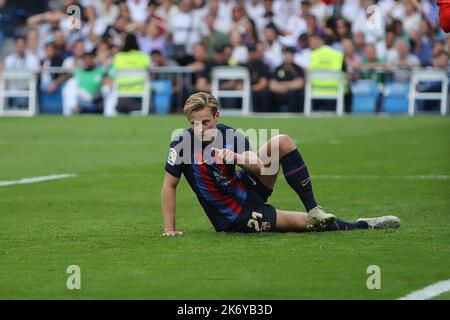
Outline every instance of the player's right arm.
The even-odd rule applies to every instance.
[[[175,220],[176,202],[176,189],[180,180],[180,179],[166,172],[164,179],[162,188],[161,193],[161,203],[163,219],[164,227],[164,236],[171,236],[182,235],[182,232],[176,230]]]

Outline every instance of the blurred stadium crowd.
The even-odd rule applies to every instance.
[[[163,76],[151,71],[155,67],[188,67],[192,74],[190,78],[171,78],[171,95],[185,97],[196,90],[211,91],[211,69],[216,66],[246,66],[250,73],[253,110],[267,112],[302,112],[306,70],[320,69],[329,63],[329,69],[344,70],[350,85],[362,79],[371,79],[381,88],[387,83],[409,81],[411,69],[429,67],[449,71],[450,34],[446,34],[439,28],[439,9],[434,0],[223,0],[128,0],[124,1],[98,0],[32,1],[16,1],[0,0],[0,44],[8,38],[14,38],[14,48],[0,64],[0,70],[23,68],[39,72],[39,93],[52,94],[60,90],[63,101],[63,113],[67,115],[79,112],[103,112],[107,115],[131,112],[139,107],[130,99],[125,99],[118,105],[108,101],[115,69],[150,69],[151,79],[156,80]],[[346,90],[345,111],[352,112],[351,90]],[[172,98],[171,112],[180,112],[182,99]],[[422,91],[434,91],[433,83],[422,83]],[[49,72],[50,68],[61,68],[60,72]],[[71,11],[73,4],[81,10]],[[239,83],[227,83],[232,88]],[[79,14],[80,20],[72,19]]]

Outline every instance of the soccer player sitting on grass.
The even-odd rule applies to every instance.
[[[259,149],[257,153],[251,151],[248,139],[237,130],[219,123],[218,102],[211,94],[200,92],[190,96],[184,105],[184,112],[192,127],[185,130],[171,142],[168,159],[165,168],[166,172],[162,188],[162,210],[164,225],[164,235],[169,236],[183,235],[175,227],[176,189],[183,173],[216,231],[237,232],[292,232],[395,228],[400,227],[400,219],[394,216],[387,216],[375,218],[362,218],[352,222],[346,222],[327,212],[318,206],[314,196],[310,177],[304,161],[293,140],[288,135],[279,135],[272,138]],[[276,209],[267,203],[277,180],[279,164],[282,167],[287,184],[297,193],[307,212],[287,211]],[[236,164],[240,166],[243,170],[236,170]]]

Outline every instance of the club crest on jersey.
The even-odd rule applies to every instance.
[[[170,148],[167,162],[168,162],[169,165],[174,166],[177,158],[177,153],[175,149],[174,148]]]

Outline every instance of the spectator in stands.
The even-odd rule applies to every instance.
[[[445,38],[445,50],[448,52],[450,52],[450,34],[447,34]]]
[[[310,13],[315,16],[320,26],[325,26],[326,19],[328,12],[328,7],[321,1],[323,0],[312,0],[311,2],[312,6],[310,10]]]
[[[177,5],[173,4],[173,0],[159,0],[159,6],[156,13],[159,16],[166,21],[170,21],[173,15],[177,13],[179,9]]]
[[[263,59],[263,54],[262,50],[258,50],[257,46],[253,45],[248,46],[249,60],[246,66],[249,70],[251,83],[252,93],[252,99],[253,111],[258,112],[269,112],[271,107],[270,102],[270,96],[269,85],[270,73],[268,67],[264,64]]]
[[[420,62],[416,55],[410,53],[410,47],[409,43],[403,40],[399,40],[396,45],[397,55],[389,60],[388,63],[392,69],[395,68],[406,68],[410,69],[420,67]]]
[[[207,35],[207,29],[204,23],[196,18],[192,9],[192,4],[190,0],[181,0],[179,6],[179,11],[172,16],[169,21],[169,30],[173,47],[172,58],[177,61],[181,65],[186,65],[192,61],[193,45],[198,42],[200,42],[203,36]]]
[[[428,41],[425,40],[421,31],[410,31],[409,33],[411,46],[412,46],[411,50],[413,54],[419,58],[420,64],[423,67],[430,66],[432,61],[432,44]]]
[[[39,59],[32,53],[27,50],[25,37],[21,36],[17,36],[15,39],[15,52],[7,56],[5,60],[4,69],[24,69],[36,72],[39,70]],[[26,81],[18,80],[14,80],[9,82],[8,89],[15,90],[23,90],[28,89],[28,84]],[[27,106],[28,102],[27,98],[10,98],[8,104],[12,107],[17,107],[22,108]]]
[[[227,46],[222,44],[216,44],[215,51],[213,59],[209,59],[206,63],[203,72],[199,76],[196,83],[196,88],[198,91],[211,92],[211,74],[212,68],[219,66],[227,66],[229,57],[227,51]]]
[[[129,22],[128,18],[124,16],[119,16],[112,26],[108,26],[104,33],[102,37],[107,42],[110,47],[120,47],[122,44],[122,40],[126,33],[125,29],[127,25]]]
[[[54,10],[56,11],[50,11],[32,16],[27,19],[27,24],[30,29],[34,29],[38,30],[40,41],[39,46],[40,44],[40,51],[44,52],[44,48],[45,44],[51,41],[54,41],[54,30],[59,30],[61,21],[64,16],[62,12]]]
[[[351,32],[349,24],[346,20],[340,18],[336,20],[335,24],[335,28],[336,40],[341,45],[333,45],[334,48],[338,49],[342,49],[342,40],[347,38],[351,38]]]
[[[131,69],[147,71],[150,65],[150,60],[149,56],[139,50],[137,40],[135,34],[126,34],[124,43],[121,49],[114,57],[113,63],[109,71],[108,76],[105,80],[104,94],[106,95],[104,107],[104,114],[108,116],[113,116],[118,113],[129,113],[129,112],[141,109],[142,103],[140,98],[119,98],[118,101],[114,101],[114,97],[111,93],[113,85],[113,81],[117,81],[118,90],[121,92],[134,93],[140,94],[144,89],[144,85],[145,77],[139,75],[121,76],[116,75],[118,71]]]
[[[377,53],[376,48],[374,44],[367,44],[364,51],[364,56],[362,60],[362,66],[363,68],[372,69],[384,69],[386,66],[386,60],[383,58],[378,56]]]
[[[130,13],[130,15],[131,21],[136,22],[145,22],[147,19],[147,12],[148,0],[126,0],[126,4]]]
[[[168,26],[167,25],[167,21],[157,13],[158,3],[154,0],[150,0],[148,4],[148,12],[147,19],[146,23],[149,24],[151,23],[155,25],[157,30],[157,35],[158,37],[166,35]]]
[[[249,18],[253,20],[255,25],[255,29],[257,32],[263,28],[265,10],[264,5],[261,0],[249,0],[245,2],[245,9],[247,13]]]
[[[231,65],[244,64],[246,64],[248,60],[248,50],[246,46],[244,45],[242,37],[240,33],[236,29],[232,29],[230,32],[229,39],[230,37],[230,43],[232,47],[232,52],[230,62]]]
[[[197,18],[202,20],[208,15],[209,9],[209,3],[207,3],[207,0],[192,0],[193,2],[193,9],[195,14]]]
[[[408,41],[409,39],[409,38],[404,28],[403,23],[401,20],[397,20],[397,19],[393,21],[392,25],[392,29],[395,34],[396,38],[399,38],[405,40],[403,41]]]
[[[268,65],[270,70],[272,71],[277,67],[283,62],[282,46],[278,40],[278,30],[274,23],[269,23],[265,29],[264,35],[265,41],[264,46],[265,44],[264,61]]]
[[[318,27],[317,21],[315,16],[311,15],[307,15],[305,18],[307,27],[306,34],[307,32],[308,36],[320,36],[324,35],[324,29],[319,26]]]
[[[386,73],[387,65],[386,60],[382,57],[377,56],[376,48],[374,44],[368,44],[364,51],[364,57],[362,58],[360,75],[361,79],[372,79],[378,82],[383,83],[386,79]]]
[[[445,44],[443,42],[439,41],[435,41],[432,46],[432,55],[433,57],[438,54],[442,51],[449,51],[445,49]]]
[[[208,54],[206,46],[202,43],[198,43],[194,45],[193,53],[194,55],[194,61],[187,66],[191,68],[192,68],[194,72],[194,77],[196,73],[202,72],[205,68],[206,63],[208,59]]]
[[[56,55],[62,60],[63,60],[71,55],[71,52],[67,49],[66,45],[66,41],[65,37],[63,33],[60,29],[56,29],[53,34],[54,40],[52,41],[54,45],[56,51]]]
[[[387,30],[386,35],[385,44],[386,42],[386,59],[388,60],[392,60],[396,55],[397,54],[395,46],[396,42],[396,38],[395,33],[391,30]]]
[[[84,35],[86,50],[89,51],[93,50],[101,40],[100,36],[101,37],[105,32],[108,26],[103,19],[98,19],[97,14],[96,8],[91,5],[85,7],[85,13],[87,20],[83,25],[81,30]]]
[[[276,108],[287,105],[287,111],[292,112],[303,112],[304,103],[303,102],[305,79],[305,77],[303,69],[294,63],[294,55],[297,51],[292,47],[288,47],[283,50],[283,63],[275,69],[275,70],[272,74],[269,85],[270,90],[272,94],[272,105]],[[273,109],[269,111],[280,111],[280,109]]]
[[[245,45],[256,45],[259,41],[259,37],[256,25],[254,20],[250,18],[245,20],[244,28],[245,26],[245,31],[243,35],[242,34]]]
[[[151,60],[151,66],[154,67],[171,67],[178,66],[178,63],[175,61],[165,57],[161,51],[157,49],[153,49],[150,54]]]
[[[101,104],[102,100],[101,90],[102,84],[102,80],[104,72],[102,68],[97,67],[95,60],[95,51],[92,51],[83,53],[83,67],[75,70],[72,78],[68,80],[62,91],[63,101],[63,115],[68,116],[79,113],[101,113],[103,108]]]
[[[231,25],[229,33],[233,32],[237,32],[242,35],[244,35],[246,31],[246,23],[248,20],[248,18],[244,5],[240,4],[236,4],[232,9],[232,25]]]
[[[232,26],[232,11],[236,3],[234,0],[221,0],[219,1],[215,0],[211,0],[211,2],[218,2],[218,6],[217,17],[215,21],[214,29],[220,32],[227,34],[230,30]]]
[[[140,50],[146,54],[150,54],[153,50],[157,50],[161,52],[165,55],[166,49],[167,43],[166,45],[166,40],[164,36],[160,34],[157,24],[151,21],[146,27],[145,34],[142,36],[138,36],[138,42]]]
[[[309,46],[309,39],[306,33],[303,33],[299,38],[297,44],[297,52],[295,55],[294,60],[297,65],[305,69],[307,69],[309,65],[311,58],[311,50]]]
[[[280,30],[280,35],[279,40],[282,45],[287,46],[295,46],[299,37],[302,33],[306,32],[307,28],[307,24],[306,24],[304,15],[305,11],[304,8],[309,6],[310,9],[311,5],[308,1],[304,3],[302,2],[301,10],[299,10],[298,14],[291,15],[287,21],[283,25]]]
[[[106,41],[103,41],[98,44],[98,46],[96,50],[96,65],[101,68],[105,70],[107,70],[112,63],[113,62],[113,58],[110,46],[108,44]]]
[[[216,30],[214,26],[215,24],[216,17],[214,15],[210,14],[205,18],[208,30],[207,34],[203,39],[203,43],[207,44],[208,54],[211,58],[214,55],[215,47],[221,44],[224,45],[224,44],[228,44],[229,40],[228,35],[219,31]]]
[[[81,39],[75,43],[73,50],[73,55],[70,56],[65,59],[64,60],[62,66],[64,70],[68,73],[72,73],[75,69],[82,68],[83,66],[83,61],[85,50],[84,43]]]
[[[345,38],[341,41],[342,45],[344,56],[346,68],[351,80],[356,80],[357,78],[357,74],[361,66],[361,61],[360,57],[356,54],[354,47],[353,42],[351,38]]]
[[[410,47],[409,43],[403,40],[397,40],[396,46],[397,54],[392,59],[388,61],[388,69],[393,72],[393,80],[397,82],[409,82],[412,69],[420,67],[420,62],[417,56],[410,53]]]
[[[274,22],[278,29],[282,29],[285,24],[290,18],[291,16],[296,15],[299,11],[300,10],[299,5],[299,1],[297,0],[278,0],[273,2],[273,4]]]
[[[273,10],[273,0],[263,0],[264,10],[265,10],[263,16],[259,21],[259,23],[257,23],[258,30],[260,38],[264,38],[264,31],[266,26],[272,23],[275,24],[275,16]]]
[[[33,54],[40,59],[44,57],[44,53],[41,49],[39,45],[39,34],[37,29],[32,29],[28,31],[27,36],[26,46],[28,51]]]
[[[365,36],[363,32],[358,32],[353,35],[353,40],[356,53],[360,58],[364,57],[365,53],[365,47],[366,45]]]
[[[37,72],[39,69],[39,61],[38,57],[31,52],[27,50],[25,37],[21,36],[17,36],[15,39],[15,52],[5,58],[5,68],[10,69],[26,69]]]
[[[403,22],[403,26],[405,30],[408,30],[408,32],[415,31],[417,31],[416,32],[420,30],[421,22],[421,14],[423,10],[419,3],[415,0],[411,0],[407,1],[404,1],[405,15],[404,13]]]
[[[97,19],[101,20],[103,24],[108,25],[113,25],[119,15],[119,7],[115,4],[113,0],[102,0],[98,7],[98,17]]]
[[[132,21],[131,18],[131,14],[129,9],[126,3],[127,2],[123,2],[119,4],[119,17],[123,17],[127,19],[127,21]]]
[[[342,52],[331,47],[332,40],[326,36],[322,37],[316,36],[309,37],[310,46],[312,50],[310,63],[308,67],[309,71],[322,70],[327,70],[331,72],[339,72],[345,70],[345,58]],[[339,80],[319,79],[313,79],[315,80],[310,80],[312,85],[312,93],[317,94],[338,95],[338,90]],[[316,109],[323,109],[327,110],[334,109],[336,104],[334,100],[318,99],[313,100],[313,107]],[[350,111],[349,104],[346,104],[346,110]]]
[[[63,61],[62,57],[57,54],[56,47],[55,43],[51,42],[45,45],[45,56],[41,63],[40,89],[48,93],[54,93],[57,89],[66,79],[65,75],[48,71],[49,68],[55,68],[62,67]]]

